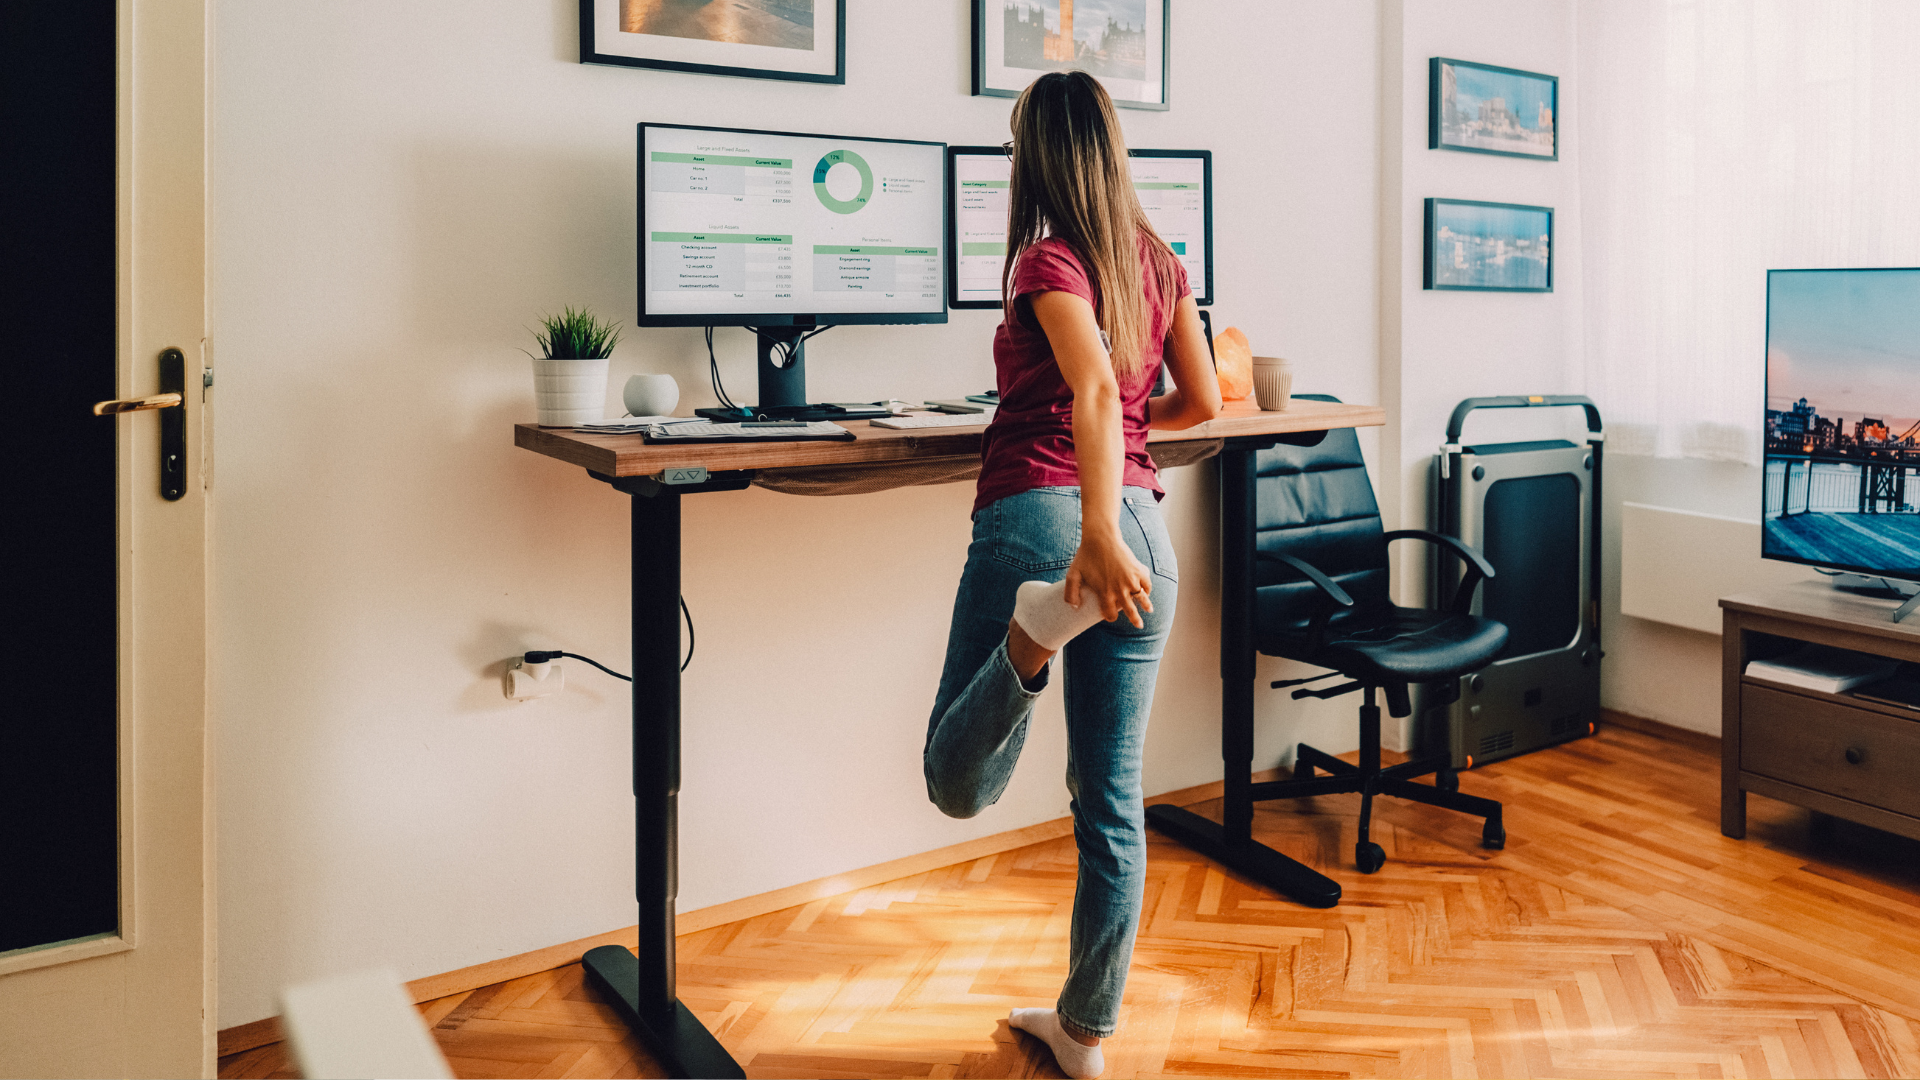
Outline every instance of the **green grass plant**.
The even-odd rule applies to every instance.
[[[587,309],[576,310],[568,305],[559,316],[548,314],[542,318],[540,328],[533,332],[545,358],[558,359],[593,359],[609,357],[620,337],[620,326],[617,322],[599,320]]]

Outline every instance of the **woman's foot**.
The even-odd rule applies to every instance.
[[[1018,586],[1013,619],[1039,647],[1050,652],[1056,652],[1081,633],[1102,619],[1099,604],[1085,602],[1077,609],[1066,602],[1066,587],[1064,582],[1049,583],[1038,581],[1027,581]]]
[[[1099,1045],[1099,1039],[1070,1032],[1062,1024],[1055,1009],[1026,1008],[1010,1010],[1009,1025],[1032,1035],[1049,1045],[1062,1072],[1078,1080],[1092,1080],[1104,1072],[1104,1057]]]

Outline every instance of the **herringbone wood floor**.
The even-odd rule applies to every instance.
[[[1506,802],[1508,849],[1481,851],[1476,820],[1384,799],[1375,833],[1390,860],[1375,876],[1350,869],[1357,795],[1262,807],[1255,826],[1260,838],[1340,879],[1346,898],[1334,910],[1307,910],[1282,900],[1154,835],[1147,900],[1119,1036],[1107,1043],[1108,1076],[1340,1077],[1359,1076],[1767,1077],[1920,1076],[1920,845],[1754,797],[1749,840],[1732,842],[1717,832],[1718,760],[1710,746],[1611,727],[1596,737],[1482,768],[1463,777],[1462,789]],[[1049,1004],[1064,973],[1075,863],[1071,839],[1061,839],[680,938],[681,997],[755,1077],[1059,1076],[1044,1047],[1005,1026],[1009,1006]],[[457,1073],[469,1077],[632,1077],[664,1074],[583,984],[576,965],[421,1005]],[[279,1044],[222,1059],[221,1077],[292,1076]]]

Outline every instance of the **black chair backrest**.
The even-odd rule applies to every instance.
[[[1283,445],[1255,453],[1255,551],[1284,553],[1314,565],[1346,590],[1356,600],[1353,608],[1337,613],[1333,625],[1390,607],[1388,558],[1379,511],[1353,428],[1333,429],[1316,445],[1309,447]],[[1255,563],[1256,619],[1260,630],[1268,634],[1304,630],[1311,618],[1330,604],[1320,590],[1289,566],[1261,559]],[[1314,400],[1337,401],[1322,395],[1296,395]]]

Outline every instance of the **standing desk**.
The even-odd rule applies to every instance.
[[[673,1076],[744,1077],[741,1067],[677,998],[675,944],[677,881],[677,795],[680,784],[680,680],[681,498],[689,494],[742,489],[756,482],[776,490],[826,493],[867,490],[961,478],[978,459],[982,428],[890,430],[851,420],[855,440],[653,445],[632,434],[597,434],[519,424],[514,431],[515,445],[583,468],[630,498],[633,772],[636,807],[636,892],[639,914],[638,956],[619,946],[600,946],[582,957],[588,979],[601,990]],[[1262,412],[1250,401],[1229,403],[1216,419],[1181,432],[1150,431],[1149,448],[1164,465],[1201,459],[1216,453],[1245,454],[1280,441],[1297,441],[1331,429],[1385,424],[1380,407],[1295,400],[1285,412]],[[1249,774],[1251,740],[1223,739],[1228,778]]]

